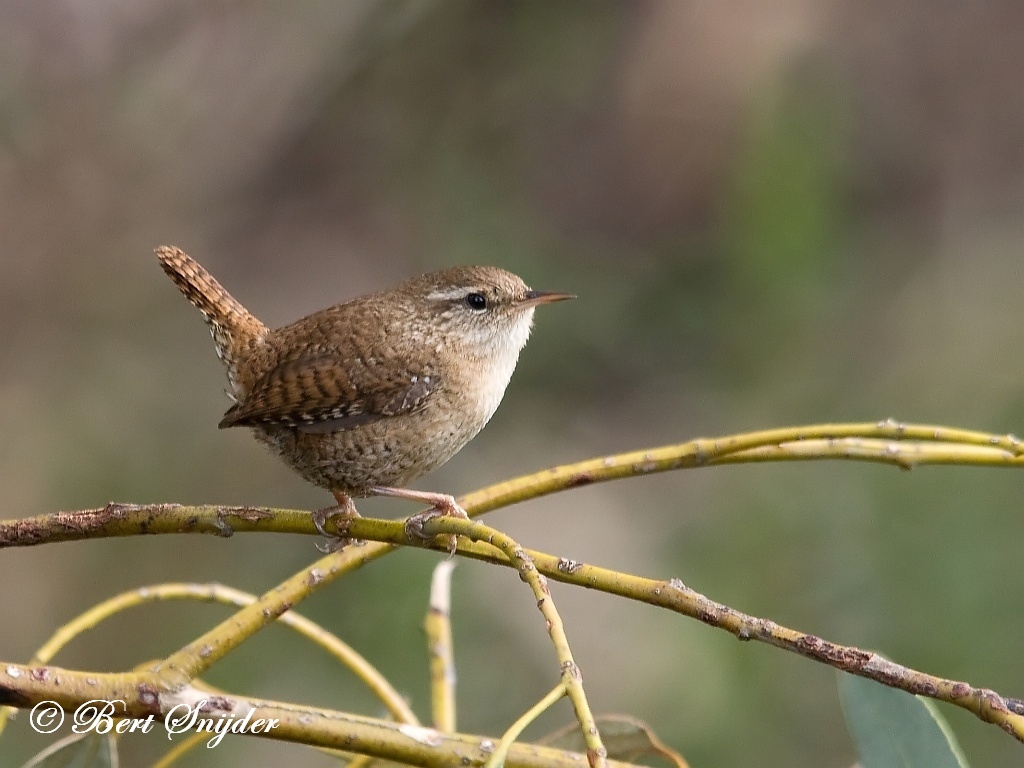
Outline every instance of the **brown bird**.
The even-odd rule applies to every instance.
[[[269,329],[229,294],[202,266],[178,248],[164,245],[155,251],[164,270],[206,319],[228,378],[227,394],[234,402],[218,425],[222,428],[244,426],[306,480],[331,491],[339,506],[314,513],[315,525],[325,536],[324,523],[335,514],[357,515],[353,498],[384,494],[429,503],[435,512],[466,516],[451,495],[410,490],[405,485],[446,462],[482,429],[498,407],[532,327],[535,306],[574,297],[570,294],[533,291],[518,276],[497,267],[465,266],[428,273],[383,292],[367,295],[318,312],[279,329]]]

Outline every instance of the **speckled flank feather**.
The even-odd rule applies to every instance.
[[[248,389],[248,383],[241,380],[243,374],[240,362],[263,343],[268,331],[267,327],[255,317],[230,295],[208,271],[181,250],[172,246],[162,246],[156,249],[156,254],[164,270],[172,279],[186,298],[201,311],[210,327],[218,356],[226,367],[229,384],[228,396],[235,400],[239,400]]]

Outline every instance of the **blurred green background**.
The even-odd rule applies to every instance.
[[[424,271],[458,263],[495,263],[522,274],[534,288],[576,291],[580,300],[543,310],[502,407],[486,430],[451,463],[416,486],[457,493],[552,464],[667,442],[789,424],[888,418],[1024,433],[1024,325],[1019,320],[1024,236],[1024,20],[1018,0],[973,6],[908,0],[721,2],[236,2],[232,3],[12,1],[0,4],[0,466],[6,518],[127,501],[221,502],[316,508],[329,503],[239,430],[217,431],[225,383],[204,324],[159,270],[151,249],[167,242],[187,249],[271,326]],[[1010,695],[1024,695],[1020,472],[816,463],[705,469],[582,489],[489,516],[528,547],[655,577],[673,577],[739,609]],[[555,593],[596,711],[630,713],[648,722],[695,765],[848,766],[854,761],[831,670],[663,612],[556,584]],[[218,581],[260,593],[315,557],[312,538],[240,535],[231,539],[164,537],[74,543],[0,553],[0,659],[26,660],[51,631],[89,605],[127,588],[168,580]],[[462,730],[497,735],[553,685],[558,671],[534,601],[512,573],[466,561],[455,570],[455,626]],[[367,654],[428,718],[426,656],[420,627],[435,553],[401,552],[325,589],[301,609]],[[243,692],[380,714],[368,693],[315,649],[273,626],[211,671],[209,682]],[[56,658],[61,665],[120,670],[168,652],[227,613],[222,607],[152,605],[103,626]],[[182,766],[333,765],[315,751],[249,738],[193,754]],[[974,767],[1020,764],[1022,746],[970,716],[943,706]],[[47,742],[20,719],[0,744],[3,765],[17,765]],[[123,765],[145,764],[170,745],[156,737],[127,739]],[[415,511],[402,501],[364,502],[363,513],[396,516]],[[570,721],[565,702],[530,733],[535,736]]]

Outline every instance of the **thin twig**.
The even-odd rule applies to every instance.
[[[451,576],[455,566],[455,560],[447,559],[435,566],[431,583],[429,606],[424,622],[424,627],[428,649],[433,723],[435,728],[446,733],[456,732],[456,701],[455,694],[456,682],[451,621]]]
[[[503,768],[509,750],[526,728],[548,709],[552,706],[566,694],[565,686],[560,682],[542,699],[533,706],[512,724],[502,737],[497,747],[483,768]]]
[[[121,593],[94,606],[60,627],[33,656],[29,664],[45,664],[51,661],[60,650],[76,637],[94,628],[103,621],[118,613],[146,603],[182,599],[224,603],[241,607],[250,605],[257,600],[256,596],[219,584],[166,583],[138,588]],[[377,695],[396,720],[418,725],[418,720],[404,699],[375,667],[342,640],[302,615],[289,611],[279,618],[282,622],[321,647],[347,667]],[[13,708],[4,706],[0,710],[0,733],[4,729]]]
[[[1002,695],[992,690],[972,686],[968,683],[934,676],[893,662],[875,653],[833,642],[814,635],[785,627],[771,620],[751,616],[714,601],[687,587],[679,579],[656,580],[610,570],[531,550],[529,555],[540,572],[555,580],[624,597],[671,610],[732,634],[742,641],[759,641],[885,685],[952,704],[972,712],[983,721],[993,723],[1024,743],[1024,701]],[[501,562],[490,547],[460,542],[458,554],[490,562]]]
[[[361,562],[358,551],[353,558],[352,551],[362,548],[349,548],[348,552],[331,553],[313,563],[262,595],[224,621],[164,659],[153,671],[169,691],[184,685],[210,668],[213,664],[254,634],[280,617],[298,603],[343,574],[359,566]]]
[[[452,516],[438,516],[424,524],[424,533],[437,536],[454,535],[463,536],[473,541],[483,542],[501,552],[518,572],[521,579],[530,586],[546,624],[560,667],[560,677],[566,694],[573,706],[587,750],[588,762],[592,768],[602,768],[606,765],[607,751],[603,744],[582,683],[582,674],[574,659],[560,616],[548,589],[547,580],[537,569],[531,557],[518,543],[505,533],[476,521]]]
[[[168,768],[191,751],[200,745],[209,740],[209,733],[199,732],[188,736],[169,750],[150,767],[153,768]]]

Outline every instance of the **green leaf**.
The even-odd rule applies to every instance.
[[[610,759],[634,763],[649,757],[661,758],[662,761],[676,768],[688,768],[688,763],[679,753],[665,745],[657,736],[648,724],[626,715],[600,715],[595,718]],[[585,752],[586,748],[578,723],[573,723],[537,741],[542,745],[581,752]]]
[[[839,676],[839,694],[848,729],[855,745],[863,768],[969,768],[949,727],[930,700],[882,685],[874,681],[841,672]]]

